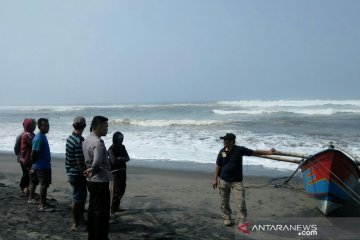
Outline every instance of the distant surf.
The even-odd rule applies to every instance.
[[[11,151],[16,137],[21,131],[23,119],[29,117],[36,118],[45,117],[50,119],[50,131],[48,135],[51,150],[56,153],[65,153],[65,140],[72,130],[72,119],[79,114],[85,116],[89,124],[94,115],[103,115],[109,118],[109,134],[104,138],[107,148],[111,145],[112,134],[116,131],[122,131],[125,136],[125,144],[132,158],[147,160],[176,161],[187,161],[201,163],[215,163],[217,154],[222,145],[222,141],[218,138],[228,132],[233,132],[238,136],[237,143],[253,149],[266,149],[274,147],[280,150],[296,151],[311,154],[323,149],[330,141],[334,142],[346,148],[355,155],[360,155],[360,100],[293,100],[263,101],[227,101],[196,103],[135,104],[85,105],[53,106],[6,106],[0,107],[0,120],[1,126],[0,150]],[[244,165],[262,165],[266,167],[282,169],[293,169],[297,167],[292,164],[279,162],[251,157],[244,158]],[[90,132],[87,127],[85,136]]]

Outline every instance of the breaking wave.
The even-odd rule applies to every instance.
[[[208,120],[191,120],[187,119],[179,120],[154,120],[134,119],[129,119],[127,118],[123,119],[117,119],[110,121],[115,124],[132,125],[148,127],[154,127],[175,126],[200,126],[211,125],[222,124],[223,122],[224,121]]]
[[[257,109],[253,110],[228,110],[216,109],[212,110],[213,113],[221,115],[241,114],[256,115],[268,114],[281,113],[289,113],[307,115],[331,115],[341,113],[356,114],[360,114],[360,109],[336,109],[328,108],[326,109],[295,109],[289,110],[291,109],[285,110],[267,110],[263,109],[261,110]]]
[[[222,101],[216,102],[220,105],[230,106],[237,107],[293,107],[312,107],[330,105],[347,106],[345,105],[351,106],[360,107],[360,100],[279,100],[273,101],[251,100],[245,100],[243,101]]]

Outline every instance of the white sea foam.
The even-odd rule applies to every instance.
[[[274,113],[277,111],[265,110],[229,110],[215,109],[211,111],[213,112],[213,113],[221,115],[239,114],[259,115],[262,114],[267,114]]]
[[[154,127],[175,126],[193,125],[194,126],[209,125],[220,124],[224,123],[222,121],[212,120],[192,120],[188,119],[176,120],[155,120],[135,119],[130,119],[127,118],[123,119],[118,119],[112,120],[109,122],[117,124],[130,125]]]
[[[348,105],[360,107],[360,100],[283,100],[269,101],[255,100],[249,101],[243,100],[245,101],[219,101],[218,104],[227,106],[244,107],[310,107],[327,105],[331,104],[332,105]]]
[[[193,131],[182,131],[181,129],[176,131],[143,131],[129,132],[123,131],[125,138],[124,144],[125,144],[131,157],[135,159],[151,160],[178,161],[189,161],[203,163],[215,163],[217,154],[222,146],[222,142],[219,138],[225,132],[213,130],[211,133],[207,130]],[[247,147],[256,149],[273,147],[274,142],[286,148],[295,146],[297,139],[285,136],[277,136],[267,137],[259,136],[244,130],[238,142],[244,142]],[[50,131],[47,135],[51,151],[55,153],[64,153],[66,139],[72,131],[70,126],[65,128],[60,124],[53,124]],[[0,133],[3,137],[0,140],[0,150],[12,151],[16,136],[20,133],[18,123],[10,123],[4,128],[0,129]],[[293,169],[294,166],[287,164],[255,158],[244,158],[244,164],[255,165],[261,165],[273,168],[286,169]],[[109,134],[104,139],[107,147],[111,146],[112,134],[119,128],[110,124]],[[308,150],[308,146],[301,146]],[[225,131],[233,131],[231,128]]]
[[[65,153],[65,141],[72,130],[72,120],[80,110],[87,118],[96,114],[101,114],[110,118],[109,133],[104,139],[108,148],[111,144],[112,134],[120,129],[125,135],[125,144],[132,158],[148,160],[148,159],[170,161],[190,161],[204,163],[215,163],[217,154],[222,145],[222,141],[218,138],[228,132],[233,132],[238,135],[237,142],[241,145],[254,149],[266,149],[274,147],[280,150],[295,151],[313,154],[323,149],[324,142],[337,140],[343,143],[356,155],[360,155],[360,144],[356,142],[360,134],[357,128],[351,129],[344,128],[344,132],[336,136],[332,131],[325,128],[319,130],[311,128],[304,129],[296,124],[285,127],[294,127],[284,134],[282,127],[266,123],[261,127],[262,134],[253,129],[253,117],[245,118],[239,118],[230,114],[243,114],[254,115],[261,120],[261,114],[268,118],[268,114],[283,114],[291,119],[295,114],[308,115],[311,121],[311,115],[326,115],[346,113],[360,113],[360,100],[342,101],[308,100],[304,101],[246,101],[193,104],[157,104],[133,105],[121,104],[117,105],[57,106],[9,107],[0,107],[1,122],[0,135],[0,150],[12,151],[16,135],[21,132],[21,124],[23,119],[34,112],[42,116],[49,118],[51,127],[48,135],[51,151],[57,153]],[[294,169],[296,165],[252,157],[244,157],[244,165],[262,165],[266,167],[284,169]],[[355,126],[358,116],[349,119],[350,127]],[[339,126],[337,133],[341,132],[343,118],[339,118],[339,122],[333,126]],[[335,116],[329,123],[334,124]],[[238,121],[245,124],[232,124]],[[85,132],[85,137],[88,133],[88,127]],[[323,122],[325,127],[327,122]]]
[[[222,148],[222,143],[218,136],[224,135],[222,131],[214,131],[210,133],[207,131],[201,131],[189,132],[178,130],[180,131],[151,131],[129,132],[123,131],[125,138],[124,144],[125,144],[132,159],[175,161],[189,161],[201,163],[210,163],[215,164],[217,153]],[[286,151],[293,151],[311,154],[321,151],[326,143],[309,137],[300,137],[283,134],[273,135],[260,135],[244,130],[238,140],[238,144],[254,149],[267,149],[274,147],[279,150]],[[65,153],[65,141],[71,131],[66,132],[58,127],[54,126],[48,135],[51,151],[55,153]],[[244,165],[260,165],[271,168],[294,170],[297,166],[296,164],[286,163],[269,160],[253,157],[244,157]],[[7,128],[8,132],[0,131],[3,137],[0,140],[0,150],[12,151],[16,135],[19,131],[13,131],[19,127],[14,125]],[[107,147],[110,147],[112,140],[112,135],[116,128],[112,125],[109,134],[103,138]],[[360,144],[349,143],[351,152],[355,155],[360,155]],[[8,134],[10,129],[13,134]],[[234,129],[228,129],[229,132]]]
[[[353,109],[339,109],[327,108],[325,109],[304,109],[289,111],[290,113],[294,113],[308,115],[331,115],[341,113],[350,113],[359,114],[360,112],[360,108],[359,110]]]
[[[85,106],[5,106],[7,107],[2,106],[1,108],[0,106],[0,110],[17,111],[19,111],[24,112],[22,111],[31,112],[48,111],[53,112],[60,112],[79,111],[83,110],[87,107]]]
[[[341,113],[355,114],[359,114],[360,113],[360,109],[336,109],[332,108],[314,109],[308,109],[305,108],[301,109],[293,109],[271,110],[265,109],[243,110],[228,110],[216,109],[212,110],[213,113],[221,115],[242,114],[255,115],[259,115],[277,113],[292,113],[306,115],[331,115]]]

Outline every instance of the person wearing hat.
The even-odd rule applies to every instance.
[[[230,198],[231,189],[233,189],[235,197],[237,213],[237,224],[241,225],[245,223],[247,215],[245,200],[245,193],[242,181],[243,181],[243,172],[242,168],[243,164],[242,160],[243,156],[266,155],[270,155],[274,153],[276,149],[264,150],[252,150],[235,144],[236,136],[232,133],[228,133],[224,136],[219,138],[223,140],[224,147],[220,151],[217,158],[212,185],[215,190],[218,186],[221,199],[221,208],[224,215],[224,225],[228,226],[232,225],[231,214],[232,213],[229,202]]]
[[[87,195],[86,178],[82,173],[87,169],[82,148],[82,144],[84,140],[82,136],[84,130],[86,126],[86,122],[85,117],[79,116],[74,118],[73,125],[74,130],[73,131],[66,141],[66,155],[65,166],[66,172],[68,176],[68,180],[72,188],[72,197],[73,201],[72,206],[73,223],[70,230],[75,230],[79,227],[83,220],[83,216]]]

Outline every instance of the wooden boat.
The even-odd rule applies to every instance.
[[[355,158],[341,150],[335,149],[333,145],[330,145],[329,148],[314,155],[309,156],[309,155],[294,153],[280,152],[276,151],[273,155],[259,156],[264,158],[294,163],[298,163],[299,166],[295,172],[288,179],[285,183],[288,183],[290,179],[294,176],[299,168],[302,172],[305,189],[309,196],[316,200],[318,207],[323,214],[326,215],[339,208],[345,204],[350,198],[355,199],[360,205],[360,197],[354,190],[358,183],[360,176],[360,171],[358,167],[359,163]],[[301,160],[293,158],[303,158]]]
[[[352,196],[356,195],[353,189],[357,186],[360,176],[360,172],[354,160],[349,156],[343,152],[332,148],[318,153],[306,159],[300,166],[303,176],[305,189],[309,196],[315,199],[318,207],[323,214],[326,215],[339,208],[345,204]]]

